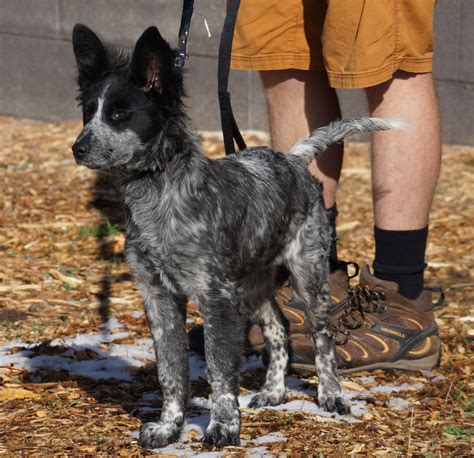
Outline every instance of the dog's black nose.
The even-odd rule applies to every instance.
[[[87,155],[90,149],[88,145],[87,145],[83,142],[77,142],[73,144],[72,149],[73,153],[76,158],[81,158]]]

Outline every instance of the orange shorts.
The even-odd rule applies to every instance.
[[[436,0],[241,0],[234,36],[232,55],[232,68],[243,70],[274,70],[293,69],[327,71],[331,86],[338,88],[360,88],[372,86],[388,80],[398,70],[415,73],[431,72],[433,52],[433,17]]]

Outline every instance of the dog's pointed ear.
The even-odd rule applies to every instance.
[[[145,92],[161,93],[163,89],[163,84],[169,66],[173,64],[174,53],[168,43],[164,40],[156,27],[148,27],[138,40],[133,53],[130,66],[132,72],[135,76],[140,86],[144,88]]]
[[[97,35],[93,31],[83,24],[76,24],[73,29],[72,39],[74,52],[78,69],[78,82],[81,89],[84,89],[97,80],[106,69],[108,64],[108,60],[106,50],[103,44]]]

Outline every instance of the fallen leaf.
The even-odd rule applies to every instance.
[[[0,292],[3,293],[11,291],[12,292],[22,291],[37,290],[41,290],[41,285],[25,284],[15,284],[11,285],[1,285],[0,288]]]
[[[50,275],[57,280],[59,280],[64,283],[71,287],[76,288],[82,285],[83,281],[82,279],[77,278],[65,275],[60,272],[56,270],[53,269],[49,271]]]
[[[361,224],[360,221],[353,221],[349,222],[340,224],[337,225],[337,232],[342,232],[351,230],[355,228]]]
[[[353,447],[349,453],[349,454],[353,454],[361,452],[362,450],[365,446],[365,444],[360,443],[362,444],[357,444]]]
[[[5,389],[0,389],[0,400],[4,400],[23,399],[30,398],[32,399],[41,397],[40,395],[31,391],[20,388],[7,388]]]
[[[366,389],[366,388],[354,382],[350,381],[342,381],[341,384],[344,389],[351,391],[355,391],[359,392],[367,390]]]

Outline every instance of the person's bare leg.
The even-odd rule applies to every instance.
[[[264,71],[260,72],[266,95],[269,114],[270,131],[272,148],[277,151],[286,152],[300,139],[308,136],[311,131],[341,117],[339,105],[335,90],[329,86],[326,74],[322,72],[291,70],[282,70],[280,71]],[[323,183],[325,205],[328,209],[334,205],[337,185],[342,165],[343,153],[343,144],[334,145],[314,162],[310,166],[310,172]]]
[[[411,74],[398,71],[391,80],[385,83],[366,89],[371,115],[376,117],[399,118],[410,125],[407,131],[373,132],[372,151],[372,183],[375,224],[379,228],[387,230],[412,230],[427,227],[432,200],[440,170],[441,158],[441,129],[437,101],[431,74]]]
[[[374,231],[375,245],[374,272],[377,278],[397,283],[401,295],[409,299],[418,299],[424,287],[423,273],[425,266],[425,255],[428,232],[429,214],[440,168],[441,156],[441,130],[437,102],[431,74],[410,74],[398,71],[390,81],[366,90],[371,115],[390,118],[396,117],[400,118],[409,124],[408,130],[387,132],[386,135],[373,134],[372,153],[372,180],[375,227]]]

